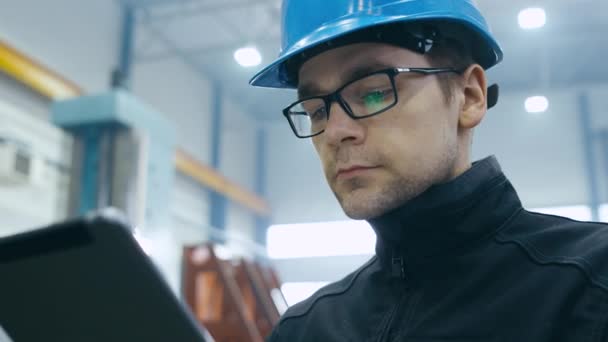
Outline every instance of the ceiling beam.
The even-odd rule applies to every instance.
[[[224,1],[220,3],[208,4],[203,3],[196,7],[192,6],[187,7],[187,8],[175,6],[175,10],[168,13],[166,12],[159,14],[154,14],[152,10],[150,13],[150,20],[156,22],[165,22],[184,19],[185,18],[204,15],[214,14],[218,12],[239,9],[248,8],[260,5],[265,6],[270,6],[274,7],[275,3],[273,0],[233,0],[231,1]]]
[[[275,48],[278,52],[280,37],[266,35],[264,36],[253,37],[250,39],[236,39],[230,42],[219,44],[210,45],[205,47],[183,48],[181,49],[182,53],[195,57],[212,53],[220,53],[235,50],[247,44],[254,44],[259,48],[263,46]],[[172,51],[165,51],[161,52],[144,54],[137,54],[134,59],[139,63],[149,63],[176,57]]]
[[[151,32],[160,41],[166,46],[169,52],[172,56],[176,56],[182,59],[184,62],[195,70],[202,74],[203,77],[212,80],[213,78],[201,65],[198,61],[193,58],[190,54],[184,52],[182,48],[177,45],[174,41],[159,28],[152,23],[147,20],[147,16],[146,14],[141,22],[143,26]]]
[[[118,0],[126,5],[130,6],[136,9],[143,8],[148,8],[160,6],[173,6],[178,5],[189,4],[198,2],[202,2],[205,0]]]
[[[531,48],[535,49],[530,53],[536,53],[540,44],[545,49],[549,49],[571,45],[579,44],[592,45],[596,43],[603,43],[606,38],[603,31],[582,34],[578,33],[573,33],[556,37],[546,37],[537,35],[531,36],[527,39],[519,35],[512,34],[499,39],[501,45],[509,50],[514,50],[518,48],[526,48],[527,44]],[[246,44],[251,43],[261,46],[275,47],[278,52],[281,37],[263,34],[249,39],[237,39],[233,41],[205,46],[187,48],[183,48],[182,52],[188,55],[194,56],[198,56],[207,54],[234,50]],[[139,62],[152,62],[175,57],[170,51],[147,54],[138,54],[135,59]],[[548,51],[549,56],[550,58],[550,51]]]

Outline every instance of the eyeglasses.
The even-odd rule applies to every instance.
[[[307,97],[296,102],[285,108],[283,112],[296,136],[300,138],[309,138],[323,133],[328,121],[332,102],[337,102],[349,117],[355,120],[367,118],[385,112],[397,104],[398,100],[398,94],[394,78],[401,73],[412,73],[426,75],[445,73],[462,73],[458,70],[453,68],[391,68],[374,72],[347,83],[329,95]]]

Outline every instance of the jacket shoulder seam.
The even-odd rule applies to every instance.
[[[551,214],[547,214],[538,212],[531,211],[524,209],[523,210],[524,212],[531,215],[538,216],[550,217],[562,219],[568,221],[572,223],[581,223],[581,221],[577,220],[567,217]],[[588,221],[584,221],[583,220],[584,224],[606,226],[605,222]]]
[[[309,313],[316,304],[322,299],[331,296],[335,296],[340,295],[346,292],[351,288],[362,272],[373,264],[377,260],[377,256],[374,256],[356,271],[354,273],[347,285],[342,288],[331,291],[332,290],[327,290],[324,292],[319,293],[313,298],[311,303],[307,305],[306,309],[302,312],[291,314],[285,314],[280,320],[279,325],[288,319],[300,317],[305,315]]]
[[[518,246],[536,263],[540,265],[554,265],[575,267],[582,272],[590,283],[608,292],[608,278],[594,272],[588,261],[580,257],[551,257],[546,255],[539,250],[532,244],[522,239],[512,238],[506,237],[502,231],[494,237],[496,242],[502,244],[514,244]]]

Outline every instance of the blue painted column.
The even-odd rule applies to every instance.
[[[255,168],[256,172],[255,185],[255,192],[262,197],[266,197],[266,185],[267,153],[267,133],[265,127],[258,127],[256,134],[256,163]],[[257,215],[255,222],[255,242],[263,246],[266,246],[266,235],[270,222],[269,218]]]
[[[130,190],[122,188],[113,188],[112,180],[115,169],[114,161],[116,156],[115,145],[116,134],[123,130],[141,137],[139,147],[145,157],[140,160],[124,160],[125,164],[129,163],[133,170],[138,170],[143,177],[133,180],[138,203],[143,203],[143,217],[134,217],[141,220],[134,223],[143,225],[148,229],[166,229],[171,223],[167,202],[170,197],[175,169],[174,165],[175,143],[176,138],[174,126],[166,117],[125,91],[119,90],[103,94],[85,96],[54,102],[52,110],[52,121],[59,126],[73,133],[82,142],[79,199],[76,209],[81,214],[113,204],[112,199],[114,189],[118,192]],[[142,165],[136,164],[141,161]]]
[[[81,215],[85,214],[90,211],[106,207],[112,205],[113,188],[112,184],[115,170],[114,160],[115,146],[115,141],[117,134],[125,127],[118,123],[97,123],[78,126],[74,129],[67,129],[73,132],[81,145],[80,154],[74,162],[80,166],[80,183],[78,188],[79,198],[79,204],[76,210],[76,214]]]
[[[606,189],[604,200],[608,203],[608,129],[605,129],[599,133],[599,139],[602,146],[602,150],[604,165],[604,177]]]
[[[98,209],[99,177],[100,159],[101,155],[100,151],[102,134],[102,130],[94,127],[88,127],[76,130],[76,136],[81,138],[82,147],[81,166],[82,173],[80,178],[78,215],[83,215],[93,210]]]
[[[212,104],[211,150],[211,166],[218,171],[220,167],[222,128],[222,118],[223,106],[222,102],[223,96],[223,92],[221,87],[218,83],[214,83],[212,90],[212,96],[211,100]],[[210,190],[210,224],[212,228],[222,231],[226,230],[226,212],[227,202],[225,196],[215,191]],[[225,243],[225,238],[212,235],[212,241],[218,243]]]
[[[581,134],[583,141],[583,145],[588,184],[589,198],[588,202],[591,209],[592,217],[592,221],[599,221],[599,216],[600,197],[599,188],[599,184],[597,176],[597,166],[595,158],[594,137],[594,133],[592,129],[592,121],[589,105],[588,95],[582,92],[579,96],[579,113],[581,129]]]
[[[75,128],[70,129],[80,141],[82,148],[80,155],[81,168],[79,190],[79,204],[77,208],[77,214],[82,215],[94,210],[104,207],[109,204],[112,190],[109,183],[112,177],[113,145],[114,134],[117,128],[105,123],[88,123],[79,127],[77,123]],[[123,19],[120,38],[118,64],[112,75],[112,87],[128,89],[130,81],[130,71],[132,63],[132,58],[135,18],[133,6],[123,4],[121,8]],[[94,110],[92,107],[87,110]]]
[[[118,64],[112,75],[112,87],[117,88],[130,89],[131,83],[131,71],[133,56],[133,44],[135,32],[135,10],[131,4],[122,4],[122,22],[121,33],[119,41],[119,49]]]

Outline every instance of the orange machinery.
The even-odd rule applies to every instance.
[[[271,268],[243,259],[232,261],[221,260],[216,255],[212,244],[204,244],[197,246],[185,247],[183,259],[183,292],[186,301],[199,321],[210,333],[217,342],[243,342],[248,341],[257,342],[269,335],[274,325],[278,322],[280,315],[279,307],[286,307],[284,300],[280,291],[280,283],[276,274]]]

